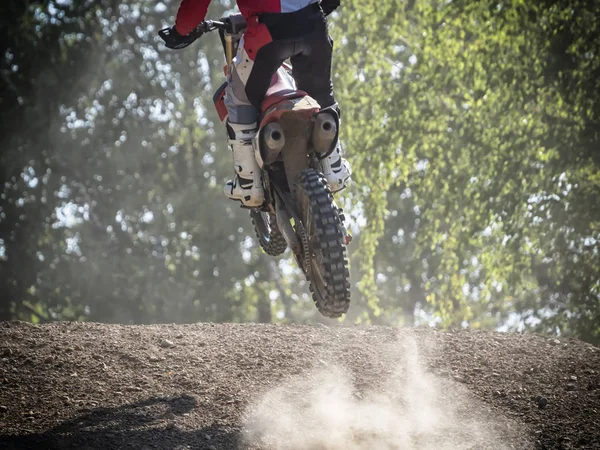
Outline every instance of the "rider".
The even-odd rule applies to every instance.
[[[337,106],[333,93],[331,74],[332,48],[333,43],[328,33],[326,16],[339,6],[341,0],[302,0],[237,0],[238,6],[247,23],[247,28],[242,38],[229,75],[225,98],[228,114],[227,126],[228,140],[232,150],[236,177],[225,184],[224,193],[231,199],[241,201],[245,206],[254,207],[262,205],[264,196],[260,169],[256,161],[251,141],[257,131],[257,122],[261,103],[269,87],[272,77],[285,59],[291,58],[292,72],[298,89],[305,91],[318,102],[321,107]],[[210,0],[182,0],[172,33],[183,38],[205,19]],[[351,174],[350,165],[341,156],[339,145],[331,155],[321,160],[321,169],[333,192],[343,189]]]

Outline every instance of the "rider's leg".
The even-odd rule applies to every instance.
[[[333,87],[331,77],[331,67],[333,42],[327,30],[326,18],[321,17],[315,30],[304,40],[301,52],[291,58],[293,70],[293,76],[296,81],[298,89],[304,90],[320,104],[321,108],[337,105],[333,93]],[[327,157],[320,161],[323,174],[328,182],[333,193],[345,188],[352,172],[348,161],[342,157],[339,141],[335,150]]]
[[[256,161],[252,144],[252,139],[255,135],[257,130],[257,111],[249,102],[245,93],[245,86],[238,70],[234,65],[228,80],[228,85],[226,89],[225,102],[228,112],[227,126],[228,141],[232,152],[234,169],[236,176],[225,184],[223,193],[231,199],[241,201],[245,206],[254,207],[262,205],[264,198],[264,192],[261,177],[261,171]]]
[[[257,121],[261,102],[270,85],[271,79],[278,68],[287,57],[285,45],[275,42],[270,42],[259,48],[253,47],[249,50],[256,55],[252,58],[244,44],[245,35],[240,41],[237,53],[228,80],[228,85],[226,89],[225,102],[228,112],[227,128],[229,141],[233,154],[233,160],[236,177],[225,184],[223,193],[231,199],[241,201],[245,206],[252,207],[260,206],[264,201],[264,192],[262,181],[261,171],[255,159],[252,141],[258,129]]]

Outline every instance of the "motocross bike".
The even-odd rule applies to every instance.
[[[258,131],[253,141],[255,156],[261,170],[266,200],[261,207],[250,209],[250,214],[258,240],[263,250],[271,256],[279,256],[289,247],[307,279],[317,310],[326,317],[336,318],[347,312],[350,302],[350,288],[348,264],[345,247],[351,239],[345,228],[343,211],[336,206],[327,181],[320,171],[318,161],[334,151],[338,143],[339,116],[335,108],[321,109],[318,103],[305,92],[297,90],[288,65],[284,63],[275,74],[261,106]],[[240,40],[246,28],[246,22],[241,14],[234,14],[220,20],[205,20],[189,34],[176,42],[172,38],[170,28],[160,30],[159,34],[169,48],[185,48],[206,32],[219,30],[226,58],[225,74],[228,74]],[[226,81],[217,90],[213,98],[220,120],[225,122],[228,116],[224,101]]]

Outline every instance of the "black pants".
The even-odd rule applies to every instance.
[[[234,123],[251,123],[255,121],[260,109],[260,105],[270,85],[272,77],[285,60],[290,58],[293,67],[292,74],[298,89],[305,91],[319,103],[322,108],[335,104],[331,75],[331,68],[333,43],[328,33],[326,18],[317,3],[292,13],[274,13],[264,14],[259,17],[259,22],[266,26],[273,41],[259,48],[253,62],[248,57],[241,45],[228,87],[227,106],[229,113],[229,120]]]

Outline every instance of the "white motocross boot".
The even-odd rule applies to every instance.
[[[264,201],[264,192],[262,181],[261,171],[256,161],[252,144],[252,138],[256,135],[257,129],[257,124],[237,124],[227,122],[228,139],[233,155],[233,162],[236,175],[234,179],[227,182],[224,187],[224,192],[226,196],[233,200],[241,201],[244,206],[249,207],[258,207],[262,205]]]
[[[341,146],[338,144],[333,152],[327,157],[321,160],[320,159],[321,171],[327,180],[332,193],[338,192],[345,188],[352,174],[351,166],[348,161],[341,156]]]

